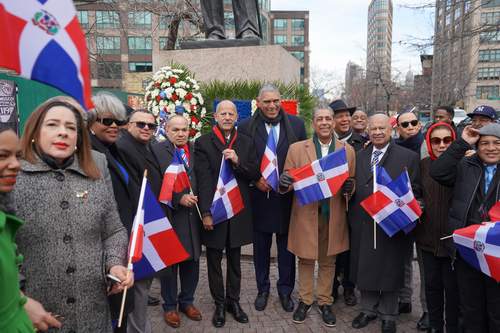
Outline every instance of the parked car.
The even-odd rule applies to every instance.
[[[467,114],[466,114],[465,110],[456,108],[458,109],[454,109],[455,114],[454,115],[453,121],[456,126],[458,126],[463,120],[467,118]]]

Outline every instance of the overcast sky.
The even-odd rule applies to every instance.
[[[311,67],[335,72],[343,81],[347,61],[351,60],[365,67],[367,26],[367,11],[370,0],[271,0],[272,10],[308,10],[310,14],[310,45]],[[413,73],[418,74],[421,70],[420,65],[419,52],[415,49],[399,45],[399,41],[408,41],[410,35],[422,38],[427,38],[433,34],[434,16],[431,10],[419,10],[402,7],[403,5],[423,3],[430,3],[426,0],[393,0],[394,11],[393,16],[393,36],[392,67],[406,74],[411,63]]]

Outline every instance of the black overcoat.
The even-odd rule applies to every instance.
[[[201,234],[202,244],[211,248],[224,249],[227,243],[232,248],[239,247],[251,243],[253,239],[252,214],[252,210],[249,191],[249,182],[259,180],[260,175],[256,161],[254,145],[249,137],[239,132],[232,148],[238,156],[239,160],[239,166],[232,166],[245,207],[239,214],[228,220],[215,225],[214,230],[208,231],[203,228]],[[213,132],[201,136],[195,141],[195,172],[198,184],[199,206],[202,214],[209,213],[216,187],[222,159],[222,151],[226,148]]]
[[[373,193],[373,175],[371,171],[371,161],[373,145],[356,153],[356,190],[351,202],[349,212],[349,222],[351,226],[351,277],[360,290],[379,291],[395,291],[404,285],[404,269],[405,261],[412,249],[412,234],[406,235],[401,231],[391,238],[377,225],[376,238],[376,251],[374,247],[374,233],[373,220],[359,204]],[[391,142],[388,147],[379,164],[384,167],[392,179],[396,178],[407,168],[415,197],[419,199],[421,195],[419,163],[419,156],[412,151],[397,145]]]
[[[250,189],[252,204],[256,208],[253,213],[254,229],[261,232],[287,234],[288,232],[292,204],[293,196],[293,192],[289,192],[285,194],[279,194],[272,191],[268,194],[259,190],[253,184]],[[258,168],[266,147],[268,136],[264,121],[259,119],[253,139],[256,151],[256,156]],[[282,174],[290,143],[287,137],[285,127],[282,120],[280,124],[280,130],[277,148],[277,154],[279,174]],[[301,141],[307,139],[304,122],[299,118],[292,115],[285,114],[288,118],[291,128],[295,135],[297,141]],[[250,136],[250,129],[252,118],[247,118],[238,127],[239,133],[244,133]]]
[[[190,255],[191,259],[198,261],[201,250],[200,236],[201,228],[201,222],[196,207],[189,208],[179,204],[182,195],[189,194],[190,190],[186,189],[183,193],[174,193],[172,200],[172,208],[162,204],[163,208],[168,212],[170,222],[183,246]],[[175,152],[175,147],[168,140],[163,142],[152,144],[151,149],[152,153],[157,163],[157,171],[162,175],[171,163]],[[193,145],[190,143],[189,166],[185,165],[186,171],[188,175],[193,193],[197,196],[197,186],[194,168],[194,156]]]

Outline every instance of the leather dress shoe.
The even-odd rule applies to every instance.
[[[249,322],[247,314],[245,313],[238,302],[234,301],[231,301],[226,303],[226,308],[227,312],[229,312],[237,322],[243,323],[247,323]]]
[[[266,308],[269,296],[269,292],[261,292],[263,293],[258,293],[254,303],[255,309],[258,311],[262,311]]]
[[[425,331],[429,329],[430,327],[429,316],[428,312],[424,312],[421,317],[417,323],[417,330],[421,331]]]
[[[173,328],[177,328],[180,327],[180,318],[179,314],[176,310],[172,310],[164,313],[164,320],[166,323],[168,325]]]
[[[356,316],[352,322],[352,327],[358,329],[365,327],[372,321],[376,319],[377,317],[377,315],[373,314],[367,314],[363,312],[361,312],[357,317]]]
[[[282,308],[287,312],[293,312],[294,308],[294,303],[290,295],[279,294],[279,297]]]
[[[381,328],[381,332],[384,333],[396,333],[396,322],[391,320],[382,320]]]
[[[427,331],[427,333],[443,333],[443,330],[432,328],[428,328]]]
[[[304,322],[307,316],[307,314],[310,310],[311,309],[311,305],[308,305],[302,302],[299,302],[299,304],[293,315],[292,321],[295,323],[300,324]]]
[[[357,303],[357,298],[356,296],[353,288],[347,288],[345,289],[344,290],[344,301],[347,306],[355,306]]]
[[[219,328],[223,327],[225,324],[225,309],[224,305],[220,304],[222,305],[217,305],[212,318],[212,323],[214,327]]]
[[[202,316],[201,313],[194,305],[190,304],[185,307],[180,309],[180,311],[184,313],[188,318],[194,321],[200,321],[202,320]]]
[[[323,323],[328,327],[335,327],[336,321],[336,317],[332,311],[332,305],[321,305],[319,306],[318,307],[319,311],[322,317]]]
[[[398,309],[399,307],[399,314],[411,313],[412,311],[412,304],[410,303],[403,302],[399,302]]]
[[[151,296],[148,295],[147,305],[150,306],[156,306],[160,304],[160,302],[159,298]]]

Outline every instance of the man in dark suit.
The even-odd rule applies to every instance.
[[[212,321],[214,327],[222,327],[225,323],[225,310],[231,313],[236,321],[243,323],[248,323],[248,317],[239,304],[239,298],[241,286],[241,269],[240,264],[241,246],[252,243],[252,211],[249,190],[249,182],[258,180],[260,175],[256,161],[255,150],[251,139],[234,128],[237,117],[236,106],[230,101],[223,101],[218,104],[214,117],[216,121],[213,131],[201,136],[195,143],[195,171],[198,184],[198,202],[203,219],[202,242],[206,247],[209,287],[216,306]],[[230,164],[243,200],[244,207],[238,214],[213,226],[211,207],[216,189],[221,165],[222,157]],[[225,291],[221,264],[224,248],[226,254],[227,264],[226,289]]]
[[[147,168],[148,172],[147,176],[154,194],[158,194],[161,186],[162,176],[158,171],[156,167],[156,163],[150,147],[152,138],[157,125],[154,116],[145,110],[136,110],[131,115],[126,129],[116,143],[117,149],[123,158],[123,162],[129,174],[130,179],[136,183],[141,185],[144,172]],[[134,286],[134,309],[128,318],[128,324],[127,331],[130,333],[151,333],[151,325],[147,313],[148,293],[153,279],[145,279],[136,282]],[[133,202],[139,202],[139,190],[136,197]]]
[[[353,147],[356,152],[364,148],[367,139],[354,131],[352,127],[352,114],[356,111],[356,107],[348,107],[344,101],[340,99],[332,101],[329,106],[334,111],[334,133],[336,138],[342,142],[347,143]],[[357,304],[357,298],[354,292],[355,286],[350,277],[350,252],[349,250],[342,253],[337,256],[336,266],[332,292],[335,303],[338,298],[338,289],[340,285],[339,276],[343,274],[342,282],[344,301],[346,305],[353,306]]]
[[[152,145],[151,150],[158,164],[158,173],[163,174],[170,164],[176,151],[182,159],[192,187],[181,193],[173,193],[172,208],[164,207],[169,212],[170,222],[184,248],[190,255],[190,259],[169,267],[161,278],[161,293],[163,298],[164,320],[170,326],[177,329],[180,325],[180,317],[177,309],[182,312],[191,320],[200,321],[202,317],[201,312],[193,305],[195,293],[199,278],[199,258],[201,250],[200,237],[201,222],[196,207],[198,200],[196,194],[196,178],[193,170],[194,162],[192,145],[188,143],[189,133],[189,121],[181,115],[173,115],[166,123],[166,131],[168,140]],[[179,276],[181,288],[179,295],[177,282]]]
[[[358,152],[356,160],[356,190],[349,211],[349,220],[352,228],[351,239],[351,276],[361,293],[361,312],[352,322],[353,328],[361,328],[366,326],[380,314],[382,321],[382,333],[389,333],[396,332],[396,318],[398,314],[398,292],[404,283],[404,274],[405,258],[412,249],[412,237],[400,231],[391,238],[382,229],[377,226],[376,231],[376,249],[374,249],[374,222],[370,215],[360,206],[361,202],[373,193],[373,178],[372,165],[380,165],[385,168],[391,178],[395,179],[407,168],[415,198],[420,199],[419,155],[392,142],[391,137],[392,130],[388,117],[383,114],[378,114],[371,117],[369,121],[369,135],[372,146]]]
[[[275,234],[277,243],[279,279],[277,283],[277,289],[281,304],[285,311],[292,312],[294,308],[294,303],[290,296],[294,288],[295,278],[295,257],[287,248],[288,233],[293,193],[280,194],[273,191],[271,187],[261,175],[251,189],[252,206],[255,207],[253,214],[254,230],[254,239],[253,244],[255,268],[258,292],[255,302],[255,309],[262,312],[267,304],[270,288],[269,272],[270,268],[270,252],[273,234]],[[248,135],[253,139],[253,143],[257,152],[257,160],[260,165],[266,146],[269,132],[273,130],[277,137],[277,155],[279,174],[282,173],[289,146],[295,142],[307,139],[304,123],[300,118],[285,113],[280,104],[281,97],[278,89],[271,85],[265,85],[261,89],[257,98],[257,109],[252,117],[243,121],[238,127],[239,131]]]

